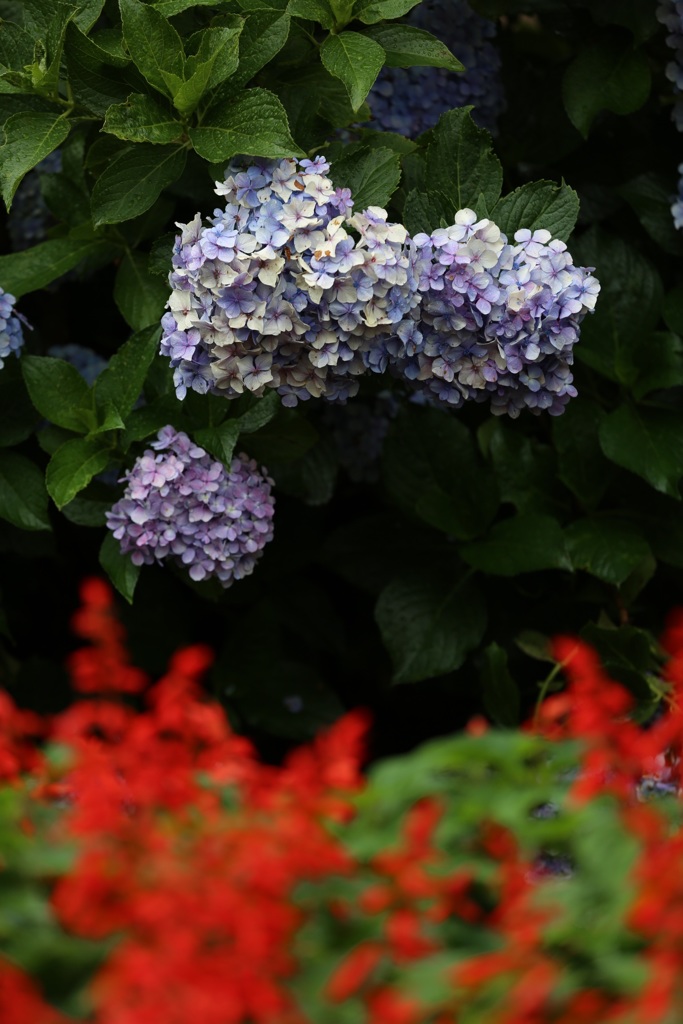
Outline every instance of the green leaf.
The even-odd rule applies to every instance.
[[[106,112],[104,123],[101,130],[109,133],[125,141],[142,142],[164,145],[179,140],[184,130],[182,123],[152,97],[139,94],[130,94],[125,103],[110,106]]]
[[[20,443],[29,437],[40,421],[40,415],[35,409],[29,397],[22,375],[20,361],[16,359],[6,360],[0,376],[0,408],[2,412],[0,419],[0,447],[10,447]]]
[[[105,0],[78,0],[77,5],[78,9],[73,19],[77,26],[84,32],[88,32],[98,20],[102,12],[104,6]]]
[[[609,378],[628,387],[634,384],[639,374],[639,352],[644,342],[656,328],[661,314],[663,288],[659,275],[650,262],[639,252],[621,239],[599,230],[591,230],[574,243],[575,260],[595,269],[601,284],[601,290],[594,314],[586,318],[582,325],[581,341],[576,350],[579,359]]]
[[[421,0],[356,0],[354,8],[354,15],[357,19],[366,24],[372,24],[382,21],[401,17],[418,4]]]
[[[3,451],[0,455],[0,517],[25,530],[51,530],[51,525],[47,514],[48,497],[43,474],[37,466],[24,456],[13,452]]]
[[[33,61],[35,42],[34,37],[21,26],[10,21],[3,21],[0,36],[0,75],[11,70],[23,73],[24,68]]]
[[[441,410],[415,410],[404,410],[392,426],[384,446],[382,473],[388,491],[401,507],[435,527],[462,540],[468,540],[481,534],[495,516],[499,501],[495,479],[476,451],[472,437],[464,425]]]
[[[409,192],[404,206],[403,221],[410,234],[417,234],[421,232],[431,233],[433,230],[453,224],[457,208],[455,204],[445,193],[433,191],[423,192],[414,189]]]
[[[618,628],[604,628],[590,623],[580,630],[580,637],[596,650],[605,669],[610,677],[623,683],[640,699],[646,699],[651,696],[645,676],[659,672],[660,667],[656,654],[656,644],[652,636],[644,630],[628,625],[624,625]]]
[[[253,406],[237,418],[240,434],[256,432],[272,420],[280,412],[281,405],[279,396],[274,391],[270,391],[261,398],[255,400]]]
[[[551,425],[554,443],[558,459],[558,477],[585,507],[593,507],[600,501],[610,481],[610,465],[603,454],[599,441],[599,428],[606,415],[597,403],[586,397],[568,404],[562,416],[553,418]]]
[[[134,593],[141,569],[132,562],[130,556],[121,552],[120,545],[111,532],[107,531],[99,552],[99,561],[116,590],[132,605]]]
[[[16,189],[26,173],[34,167],[62,143],[69,134],[70,124],[62,115],[58,116],[32,111],[14,114],[4,124],[4,142],[0,149],[0,186],[6,206],[10,208]]]
[[[287,462],[268,461],[268,467],[277,481],[278,490],[308,505],[317,506],[325,504],[331,500],[333,496],[338,472],[338,461],[335,446],[329,438],[321,437],[301,458]],[[248,440],[245,447],[251,446]]]
[[[608,459],[645,479],[657,490],[679,500],[681,496],[679,486],[683,471],[683,414],[673,410],[623,405],[614,412],[608,415],[601,424],[599,434],[602,450]]]
[[[132,90],[120,73],[112,65],[119,62],[110,53],[83,34],[72,21],[67,28],[65,55],[70,85],[75,101],[102,118],[111,105],[123,102]]]
[[[60,76],[62,54],[63,50],[67,26],[75,13],[75,8],[60,5],[53,8],[53,14],[48,25],[45,35],[45,50],[44,55],[37,65],[33,65],[31,71],[33,88],[48,94],[55,92],[58,88]]]
[[[492,218],[504,233],[511,239],[517,230],[524,228],[534,231],[542,228],[548,230],[554,239],[567,241],[573,230],[579,213],[579,201],[577,193],[566,184],[558,185],[549,181],[536,181],[519,187],[499,201],[492,212]]]
[[[491,138],[489,133],[475,125],[470,112],[472,107],[464,107],[444,113],[435,128],[427,152],[427,161],[430,189],[443,192],[453,201],[456,209],[470,208],[476,209],[479,196],[483,197],[489,209],[493,209],[499,198],[502,185],[502,169],[498,159],[491,149]]]
[[[607,583],[620,586],[650,553],[650,549],[638,528],[623,520],[613,517],[596,517],[575,520],[565,531],[567,548],[574,569],[582,569]]]
[[[22,369],[26,385],[33,404],[46,419],[59,426],[82,433],[92,428],[95,424],[93,406],[92,391],[75,368],[64,360],[46,356],[29,356],[22,358]]]
[[[429,32],[409,25],[407,24],[381,24],[376,28],[367,31],[367,35],[381,45],[386,55],[385,62],[387,66],[394,67],[430,66],[443,68],[455,72],[464,72],[464,66],[451,52],[446,45]]]
[[[318,435],[309,420],[296,410],[281,407],[277,415],[256,431],[250,435],[247,446],[249,455],[253,457],[261,464],[268,465],[272,462],[280,461],[285,462],[301,459],[313,447],[318,439]]]
[[[331,167],[331,178],[336,186],[350,188],[353,194],[355,211],[361,212],[371,206],[385,207],[398,186],[401,177],[400,158],[398,154],[387,148],[374,148],[363,147],[334,162]]]
[[[183,116],[191,113],[205,93],[219,85],[232,75],[238,66],[239,39],[243,24],[241,18],[237,26],[208,28],[199,33],[200,40],[196,54],[187,59],[185,67],[186,82],[174,93],[173,101],[176,108]]]
[[[561,528],[556,520],[548,516],[525,513],[503,521],[494,526],[486,539],[464,545],[460,552],[463,559],[474,568],[492,575],[511,576],[523,573],[552,569],[571,569],[571,564],[566,551],[564,536]]]
[[[47,173],[40,175],[40,186],[41,194],[48,208],[55,218],[72,227],[77,227],[89,221],[90,217],[89,195],[66,173]]]
[[[208,427],[194,431],[194,440],[216,458],[230,466],[236,443],[240,433],[239,420],[228,420],[217,427]]]
[[[626,46],[617,38],[604,38],[598,41],[591,40],[568,67],[563,78],[562,91],[566,111],[573,124],[586,138],[596,116],[600,111],[608,110],[620,115],[625,115],[637,110],[643,105],[649,96],[651,79],[648,61],[642,52],[634,49],[630,44]]]
[[[494,641],[484,649],[481,669],[482,687],[482,701],[487,714],[495,724],[504,728],[515,728],[519,725],[520,707],[519,690],[509,671],[507,651]]]
[[[91,439],[78,438],[65,442],[53,455],[47,468],[46,477],[47,490],[59,509],[70,502],[80,491],[84,489],[93,477],[105,469],[109,461],[110,449],[106,441],[101,438]]]
[[[144,77],[154,88],[172,99],[183,83],[185,58],[181,39],[176,31],[159,11],[137,0],[119,0],[125,42],[133,61]]]
[[[291,138],[285,109],[274,94],[263,88],[253,88],[237,94],[232,103],[215,106],[209,111],[199,127],[189,128],[189,136],[198,155],[213,163],[217,163],[239,154],[272,158],[306,155]]]
[[[229,82],[233,87],[244,86],[267,64],[276,56],[288,39],[290,28],[290,16],[277,11],[258,11],[246,19],[239,41],[239,67]]]
[[[207,6],[218,8],[229,5],[230,0],[156,0],[153,4],[154,8],[167,18],[171,17],[192,7]]]
[[[385,55],[383,48],[368,37],[356,32],[345,31],[338,35],[330,35],[324,41],[320,51],[321,60],[328,72],[342,81],[347,91],[353,111],[358,111],[373,85],[384,63]]]
[[[324,28],[329,30],[335,27],[335,18],[328,0],[289,0],[288,9],[290,15],[296,17],[317,22]]]
[[[148,210],[156,200],[163,189],[178,179],[183,172],[187,155],[186,149],[179,146],[156,146],[149,143],[143,143],[124,151],[112,160],[97,180],[93,189],[91,203],[94,225],[113,224],[132,219]]]
[[[86,260],[90,263],[98,263],[117,253],[117,247],[109,242],[77,239],[69,237],[46,241],[20,253],[0,256],[0,278],[3,288],[18,298],[29,292],[42,288]]]
[[[99,376],[95,386],[96,399],[99,406],[103,408],[108,404],[114,407],[125,420],[141,394],[146,375],[157,350],[160,336],[160,327],[155,324],[137,332],[112,356],[107,367]]]
[[[634,353],[634,361],[639,371],[636,382],[632,388],[633,396],[639,400],[654,391],[683,385],[683,341],[677,334],[662,331],[654,333],[643,346]]]
[[[503,418],[487,422],[490,430],[488,449],[502,501],[511,503],[521,512],[536,512],[546,514],[562,514],[562,495],[558,497],[556,481],[557,470],[555,454],[550,446],[542,444],[534,438],[526,437]]]
[[[162,317],[169,293],[169,287],[164,281],[149,272],[147,256],[139,252],[127,252],[122,261],[116,276],[114,287],[114,299],[122,315],[130,327],[136,332],[152,324],[157,324]]]
[[[397,684],[416,682],[456,670],[463,664],[468,653],[478,645],[486,627],[486,609],[478,590],[471,581],[427,573],[397,577],[382,592],[377,603],[375,615],[385,645],[391,657],[394,670],[392,681]]]
[[[636,214],[645,230],[656,243],[667,252],[680,256],[683,252],[683,240],[680,230],[675,227],[671,211],[671,196],[674,191],[673,179],[651,172],[637,176],[616,190],[626,201]]]

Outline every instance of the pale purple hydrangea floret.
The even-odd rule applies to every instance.
[[[410,283],[406,228],[388,222],[385,210],[375,207],[349,217],[353,201],[349,189],[335,188],[327,174],[329,166],[322,156],[311,160],[261,161],[243,170],[232,165],[216,191],[225,201],[204,226],[199,214],[182,228],[173,250],[172,291],[163,321],[161,352],[171,360],[177,397],[183,400],[189,388],[203,394],[211,390],[232,399],[246,391],[260,397],[268,387],[277,390],[286,406],[313,398],[344,401],[358,391],[358,377],[367,370],[363,356],[381,336],[388,335],[419,299]],[[357,232],[357,240],[347,232],[345,222]]]
[[[26,320],[14,310],[15,298],[0,287],[0,370],[4,365],[4,360],[12,353],[18,356],[24,342],[22,324],[27,325]]]
[[[465,72],[458,73],[435,67],[383,68],[368,98],[375,126],[381,130],[397,132],[413,139],[435,125],[444,112],[457,107],[474,105],[473,118],[481,126],[495,133],[498,118],[504,109],[505,103],[500,77],[501,59],[495,43],[496,26],[494,22],[475,13],[465,0],[423,0],[408,16],[407,23],[436,35],[465,66]]]
[[[388,368],[431,402],[458,408],[467,400],[489,401],[492,413],[517,417],[523,408],[558,416],[576,392],[572,379],[573,347],[578,340],[581,320],[594,308],[600,286],[588,268],[575,267],[565,244],[544,231],[519,230],[512,245],[490,219],[477,220],[473,210],[459,210],[452,226],[413,237],[410,257],[412,277],[422,302],[398,327],[396,335],[368,354],[370,368],[380,373]]]
[[[151,564],[169,559],[188,571],[192,580],[199,581],[215,577],[226,587],[251,573],[265,546],[273,537],[274,499],[271,492],[273,482],[265,471],[243,453],[233,458],[228,469],[184,434],[167,425],[159,431],[158,438],[125,475],[126,489],[124,495],[106,515],[108,527],[135,565]]]

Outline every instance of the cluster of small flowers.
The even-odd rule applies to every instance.
[[[682,1010],[683,829],[679,807],[666,797],[642,802],[634,789],[639,777],[659,767],[658,751],[668,750],[672,780],[679,782],[683,736],[683,614],[672,620],[662,646],[672,655],[664,670],[668,701],[654,727],[645,730],[629,717],[634,699],[604,673],[594,652],[572,638],[558,640],[553,653],[566,667],[568,686],[541,703],[534,727],[489,737],[484,723],[472,722],[465,735],[445,738],[366,777],[361,770],[367,715],[353,711],[277,766],[262,763],[248,740],[231,732],[223,709],[202,692],[201,678],[213,661],[211,651],[200,644],[175,652],[164,676],[149,689],[146,675],[130,664],[108,585],[89,579],[73,627],[91,646],[73,653],[68,668],[81,699],[46,720],[22,711],[0,690],[0,771],[5,822],[17,823],[0,869],[44,922],[38,954],[19,967],[0,955],[0,1004],[3,1024],[75,1024],[74,1018],[50,1007],[37,986],[53,974],[55,949],[63,959],[63,1004],[87,1007],[90,1024],[298,1024],[305,1020],[351,1019],[383,1024],[453,1024],[462,1020],[528,1024],[680,1021]],[[16,949],[26,930],[22,914],[8,913],[3,921],[3,951]],[[567,852],[534,858],[537,841],[553,835]],[[552,767],[579,761],[571,786],[560,785]],[[586,906],[600,908],[600,943],[586,926]],[[527,803],[541,795],[537,824],[531,830]],[[605,871],[604,850],[626,849]],[[45,756],[45,740],[59,745],[59,757]],[[34,857],[47,840],[55,858]],[[453,785],[446,770],[458,764],[459,785]],[[64,930],[76,941],[64,949]]]
[[[501,61],[499,52],[493,41],[497,30],[494,22],[475,13],[466,0],[424,0],[409,13],[408,24],[424,30],[434,31],[466,68],[465,73],[455,73],[442,68],[428,67],[395,68],[387,67],[382,70],[368,99],[376,127],[414,138],[433,127],[444,112],[456,107],[474,105],[473,117],[480,126],[495,134],[497,121],[505,106],[504,95],[500,78]]]
[[[277,390],[285,405],[293,406],[312,397],[344,401],[358,391],[357,377],[366,369],[361,355],[375,337],[393,330],[417,300],[408,285],[407,232],[403,225],[388,223],[386,211],[373,206],[347,221],[360,237],[356,241],[342,226],[353,205],[349,189],[336,189],[326,174],[330,165],[321,157],[311,160],[262,161],[241,172],[231,166],[215,192],[226,199],[225,209],[216,209],[208,227],[203,226],[199,214],[183,229],[174,246],[169,312],[164,316],[161,352],[171,359],[177,396],[182,399],[189,387],[198,392],[217,391],[230,398],[247,391],[261,397],[267,387]]]
[[[41,191],[40,175],[59,173],[62,169],[62,153],[56,150],[43,159],[36,167],[25,176],[16,191],[7,223],[7,227],[14,251],[24,250],[44,240],[47,228],[50,221],[50,214]]]
[[[0,287],[0,370],[4,365],[4,359],[12,353],[18,355],[24,343],[22,323],[26,324],[24,318],[14,310],[15,298]]]
[[[475,212],[465,209],[458,212],[453,226],[414,236],[411,248],[411,275],[422,298],[418,316],[405,318],[394,337],[375,347],[369,356],[373,370],[392,369],[428,399],[457,408],[466,400],[490,401],[493,414],[517,417],[522,409],[559,415],[576,391],[570,369],[582,319],[595,305],[600,286],[587,268],[575,267],[565,243],[552,239],[549,231],[524,229],[515,233],[513,245],[490,219],[477,220]]]
[[[667,64],[666,71],[667,78],[672,82],[674,87],[675,101],[672,116],[679,130],[683,132],[683,0],[660,0],[657,7],[657,18],[667,29],[666,43],[674,51],[674,59]]]
[[[375,483],[379,477],[379,464],[385,440],[392,421],[397,415],[400,407],[398,399],[388,391],[383,391],[369,400],[358,399],[343,409],[334,405],[325,410],[325,421],[331,431],[339,461],[353,482]]]
[[[89,386],[93,385],[96,379],[108,364],[108,360],[87,347],[72,343],[62,345],[55,345],[48,348],[47,354],[52,357],[61,359],[71,364],[80,374]]]
[[[341,227],[352,202],[349,190],[335,190],[325,174],[329,166],[320,156],[313,161],[261,163],[230,175],[216,190],[229,199],[225,211],[216,210],[210,227],[202,227],[200,215],[183,228],[174,248],[170,310],[164,317],[161,352],[171,359],[177,396],[182,399],[189,387],[201,393],[216,391],[231,399],[246,390],[260,397],[266,388],[275,388],[287,406],[316,396],[344,402],[358,392],[358,377],[367,370],[382,373],[388,368],[431,401],[457,407],[466,399],[491,400],[493,413],[517,416],[523,407],[558,415],[575,392],[570,367],[581,320],[594,307],[600,286],[587,269],[575,267],[565,245],[545,231],[518,231],[513,246],[490,219],[478,221],[472,210],[459,210],[453,226],[410,239],[403,225],[387,223],[386,212],[374,206],[348,220],[361,237],[356,241]]]
[[[158,454],[148,449],[125,475],[126,487],[124,495],[107,514],[107,525],[121,545],[121,549],[136,565],[149,564],[169,558],[188,570],[192,580],[199,581],[214,576],[226,587],[251,573],[265,545],[273,537],[272,520],[275,502],[271,494],[272,479],[243,453],[233,459],[229,469],[191,441],[187,435],[168,426],[161,429],[152,445]]]

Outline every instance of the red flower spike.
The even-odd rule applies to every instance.
[[[383,956],[383,950],[377,943],[366,942],[354,948],[344,959],[327,983],[325,993],[329,1000],[336,1003],[341,1002],[356,994],[368,979]]]

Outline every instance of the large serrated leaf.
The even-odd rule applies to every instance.
[[[203,119],[200,126],[190,128],[189,133],[194,148],[201,157],[213,163],[217,163],[239,154],[272,158],[305,155],[291,137],[285,109],[274,94],[264,88],[253,88],[236,94],[231,103],[221,103],[213,107]]]
[[[385,52],[377,42],[357,32],[346,31],[336,35],[329,35],[322,45],[320,52],[322,63],[330,74],[342,81],[347,91],[353,111],[358,111],[372,87],[385,61]]]
[[[490,216],[510,239],[518,229],[528,229],[532,231],[544,229],[550,232],[552,237],[566,242],[574,228],[579,212],[579,199],[577,193],[565,183],[559,185],[549,181],[539,181],[526,184],[499,200]]]
[[[469,208],[476,209],[478,200],[482,196],[488,208],[492,209],[499,199],[502,183],[502,167],[491,147],[491,138],[488,132],[478,127],[472,119],[470,106],[450,111],[442,116],[433,132],[427,154],[427,166],[429,170],[429,188],[442,192],[452,199],[456,209]]]

